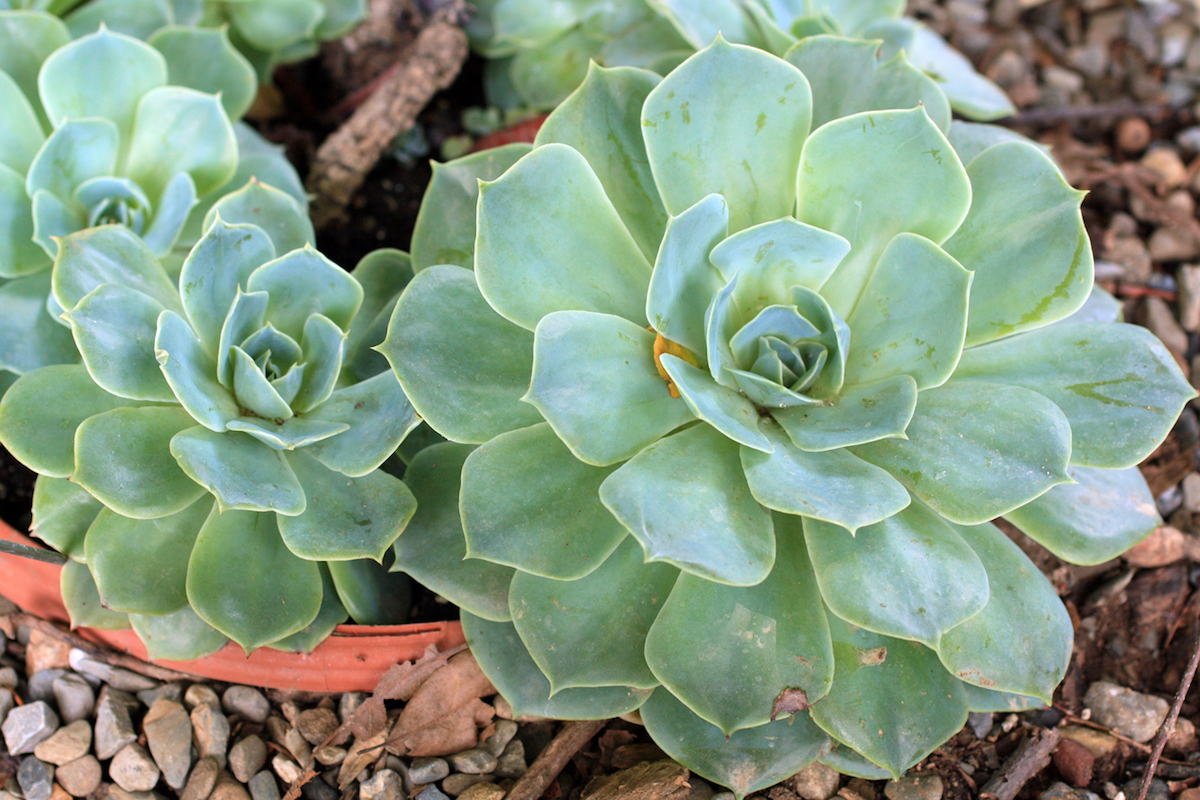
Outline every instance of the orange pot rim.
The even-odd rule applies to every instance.
[[[144,645],[133,630],[110,631],[82,627],[75,630],[81,637],[156,665],[211,680],[289,691],[325,692],[372,691],[389,666],[419,658],[433,644],[440,652],[460,645],[465,641],[459,621],[382,626],[339,625],[332,635],[310,653],[289,653],[262,647],[248,655],[232,641],[210,656],[190,661],[150,660]],[[61,567],[0,552],[0,593],[25,611],[42,619],[69,624],[69,618],[59,590]],[[0,521],[0,538],[32,546],[42,545]]]

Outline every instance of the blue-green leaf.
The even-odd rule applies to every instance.
[[[120,145],[120,131],[110,119],[68,119],[60,121],[60,127],[51,134],[30,165],[26,179],[26,191],[31,197],[43,189],[63,201],[73,198],[76,187],[90,179],[112,175],[116,169]]]
[[[351,477],[360,477],[379,467],[421,421],[404,394],[394,374],[390,371],[333,392],[325,402],[306,415],[309,419],[348,425],[348,429],[336,436],[311,444],[305,451],[329,468]]]
[[[75,233],[61,241],[52,281],[54,299],[64,309],[70,309],[97,287],[104,284],[115,284],[140,291],[170,310],[181,309],[178,291],[153,253],[131,230],[119,225],[107,225]]]
[[[147,295],[133,288],[118,284],[101,284],[63,315],[70,325],[84,363],[97,385],[115,395],[135,400],[171,402],[175,397],[163,376],[155,356],[155,343],[157,319],[164,309],[162,305]]]
[[[275,511],[292,517],[305,511],[305,493],[283,454],[253,438],[236,432],[214,432],[200,425],[181,430],[170,440],[170,451],[180,466],[189,477],[215,495],[219,512],[231,509],[254,511]]]
[[[247,224],[232,225],[223,220],[217,220],[194,246],[184,261],[179,281],[181,299],[188,319],[207,351],[213,356],[229,312],[251,272],[263,264],[274,259],[276,254],[271,240],[261,228]],[[240,344],[244,336],[235,339],[229,344]]]
[[[148,658],[155,660],[162,659],[186,661],[203,658],[218,651],[229,641],[227,637],[204,622],[189,605],[172,614],[155,615],[129,614],[129,622],[146,647]]]
[[[75,561],[68,561],[63,567],[60,577],[59,588],[73,628],[83,626],[104,630],[122,630],[130,627],[126,614],[111,611],[104,607],[100,599],[95,583],[86,565]]]
[[[283,255],[255,270],[247,279],[246,291],[263,291],[269,293],[270,299],[267,316],[275,327],[297,340],[301,339],[306,322],[312,314],[321,314],[328,318],[343,331],[347,330],[362,301],[363,289],[352,276],[310,246]]]
[[[693,414],[733,441],[764,452],[771,452],[773,446],[760,429],[760,416],[756,407],[745,395],[716,382],[708,372],[690,364],[675,355],[665,354],[658,360],[670,376],[681,397]]]
[[[155,340],[155,355],[162,371],[176,398],[196,421],[213,431],[222,432],[229,422],[237,419],[240,413],[237,402],[227,389],[216,381],[216,366],[211,356],[204,351],[195,333],[185,319],[174,311],[166,310],[159,316],[157,334]]]
[[[918,394],[916,383],[909,375],[901,374],[877,382],[852,386],[828,398],[821,404],[772,410],[772,416],[787,433],[791,441],[800,449],[812,452],[822,452],[888,438],[902,438],[915,410]]]
[[[337,435],[349,429],[349,424],[294,416],[280,423],[270,420],[264,420],[250,416],[246,416],[229,421],[225,426],[227,430],[244,432],[278,450],[292,450],[305,447]]]
[[[39,475],[35,482],[32,503],[32,514],[31,533],[67,557],[77,561],[86,561],[84,539],[88,529],[102,508],[102,504],[77,484],[66,479]]]
[[[148,92],[139,101],[129,146],[129,156],[126,166],[127,174],[141,185],[152,199],[159,199],[170,177],[177,171],[187,172],[194,181],[197,194],[203,196],[223,185],[233,176],[237,165],[237,146],[232,127],[218,97],[176,86],[165,86]]]

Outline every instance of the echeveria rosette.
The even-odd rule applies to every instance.
[[[576,94],[548,118],[535,145],[479,154],[438,168],[414,238],[417,274],[399,301],[383,347],[414,407],[447,440],[417,454],[405,476],[420,504],[411,528],[396,542],[397,566],[460,605],[469,642],[486,672],[519,712],[558,717],[604,717],[637,709],[657,743],[684,764],[743,795],[788,776],[818,755],[858,774],[901,773],[960,728],[969,710],[1005,709],[1048,700],[1065,669],[1071,646],[1071,623],[1050,584],[991,520],[1005,515],[1055,552],[1077,561],[1102,561],[1132,545],[1159,521],[1136,465],[1164,437],[1192,391],[1163,347],[1144,330],[1086,314],[1093,266],[1075,192],[1039,147],[986,129],[951,127],[947,104],[932,81],[901,58],[882,62],[870,43],[814,35],[779,57],[719,40],[664,78],[638,69],[594,69]],[[772,722],[777,699],[809,708]]]
[[[1012,114],[1015,110],[1002,89],[975,71],[970,62],[924,24],[904,16],[905,0],[621,0],[599,4],[587,0],[483,0],[466,27],[475,50],[489,59],[485,75],[489,102],[502,108],[523,107],[551,109],[567,97],[583,80],[590,60],[606,66],[636,66],[664,74],[721,34],[726,40],[761,48],[782,56],[800,39],[816,35],[831,34],[880,43],[886,60],[903,51],[911,62],[936,80],[955,110],[972,119],[990,120]]]
[[[21,374],[48,364],[77,362],[78,356],[50,292],[50,267],[57,252],[57,239],[77,230],[108,223],[124,224],[175,270],[198,237],[204,217],[214,203],[256,176],[304,200],[302,185],[285,157],[243,124],[231,125],[230,114],[243,112],[254,92],[253,72],[220,31],[166,30],[147,44],[105,29],[72,42],[63,21],[42,12],[0,12],[0,97],[10,111],[0,143],[0,359],[0,372]],[[185,87],[205,84],[203,78],[220,96]]]
[[[406,254],[378,250],[348,274],[309,246],[313,231],[301,206],[285,193],[254,182],[218,204],[175,281],[147,245],[125,227],[110,224],[64,237],[53,272],[54,298],[64,310],[84,363],[40,368],[19,378],[0,403],[0,440],[39,475],[33,532],[87,568],[72,568],[67,596],[78,617],[98,606],[81,601],[94,594],[107,612],[123,612],[156,653],[205,652],[231,638],[248,650],[262,645],[309,650],[349,613],[362,623],[392,622],[402,588],[381,564],[416,508],[404,483],[379,468],[418,421],[391,370],[368,349],[381,339],[396,296],[411,274]]]

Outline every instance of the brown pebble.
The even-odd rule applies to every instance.
[[[93,755],[85,755],[58,768],[56,772],[56,779],[67,792],[74,797],[84,797],[93,792],[100,786],[102,774],[100,764]]]
[[[1189,788],[1180,792],[1176,799],[1177,800],[1200,800],[1200,788]]]
[[[52,785],[52,792],[49,800],[69,800],[72,796],[61,787],[57,782]]]
[[[1144,150],[1150,143],[1152,139],[1152,132],[1149,124],[1143,118],[1130,116],[1122,118],[1117,125],[1115,134],[1117,147],[1125,153],[1138,153]]]
[[[1095,757],[1089,749],[1083,745],[1070,739],[1064,738],[1058,744],[1053,754],[1053,763],[1066,782],[1076,787],[1084,787],[1090,784],[1093,776]]]
[[[476,784],[470,787],[460,795],[458,800],[502,800],[506,793],[505,789],[493,783],[484,782]]]
[[[251,800],[251,796],[245,786],[225,774],[222,780],[218,781],[208,800]]]
[[[212,792],[215,786],[221,770],[218,762],[213,756],[205,756],[197,761],[191,772],[180,796],[180,800],[206,800]]]

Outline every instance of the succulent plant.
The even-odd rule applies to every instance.
[[[542,109],[554,108],[583,81],[590,59],[607,66],[637,66],[664,74],[720,34],[729,41],[758,47],[782,56],[801,38],[823,33],[882,42],[885,60],[904,50],[909,61],[937,80],[955,110],[974,119],[996,119],[1016,111],[1001,88],[976,72],[970,62],[925,24],[903,16],[905,0],[702,0],[609,0],[605,2],[553,2],[549,0],[482,0],[467,29],[475,49],[490,60],[486,74],[489,102],[502,107],[525,106]]]
[[[1160,520],[1137,464],[1164,438],[1192,391],[1164,347],[1144,329],[1114,321],[1113,304],[1092,291],[1092,259],[1075,192],[1041,148],[993,126],[954,122],[936,83],[899,57],[881,62],[875,44],[822,35],[804,38],[782,58],[719,39],[662,79],[644,70],[593,68],[579,90],[547,119],[533,148],[516,145],[438,166],[414,234],[415,276],[399,300],[382,348],[419,415],[448,441],[419,452],[405,475],[420,510],[396,546],[396,566],[462,607],[465,632],[478,661],[518,714],[599,719],[635,710],[665,752],[741,796],[786,777],[818,757],[853,775],[899,775],[960,729],[969,710],[1003,710],[1048,701],[1065,670],[1072,642],[1071,621],[1048,581],[992,520],[1001,516],[1069,562],[1098,564],[1141,540]]]
[[[348,274],[311,247],[312,228],[300,204],[281,190],[253,183],[221,200],[209,214],[205,231],[173,278],[150,247],[127,227],[107,224],[63,237],[53,271],[54,299],[63,310],[84,363],[42,367],[19,378],[0,402],[0,442],[39,475],[35,491],[33,532],[74,561],[64,573],[64,594],[77,625],[133,625],[156,657],[197,657],[232,639],[248,650],[262,645],[309,650],[348,615],[365,623],[397,621],[407,577],[391,575],[379,564],[414,511],[414,499],[401,481],[379,468],[418,421],[385,360],[368,348],[382,339],[395,297],[411,274],[406,254],[377,250]]]
[[[231,125],[229,113],[240,114],[254,94],[253,73],[220,32],[164,31],[149,44],[105,29],[73,41],[62,21],[43,12],[0,11],[0,98],[9,110],[0,150],[0,371],[20,374],[40,366],[78,361],[68,328],[59,322],[50,290],[50,270],[61,236],[92,226],[117,222],[141,237],[154,254],[165,258],[176,268],[199,235],[201,222],[212,204],[255,176],[304,199],[299,179],[282,154],[244,125]],[[169,83],[189,54],[206,53],[206,73],[221,96]]]

